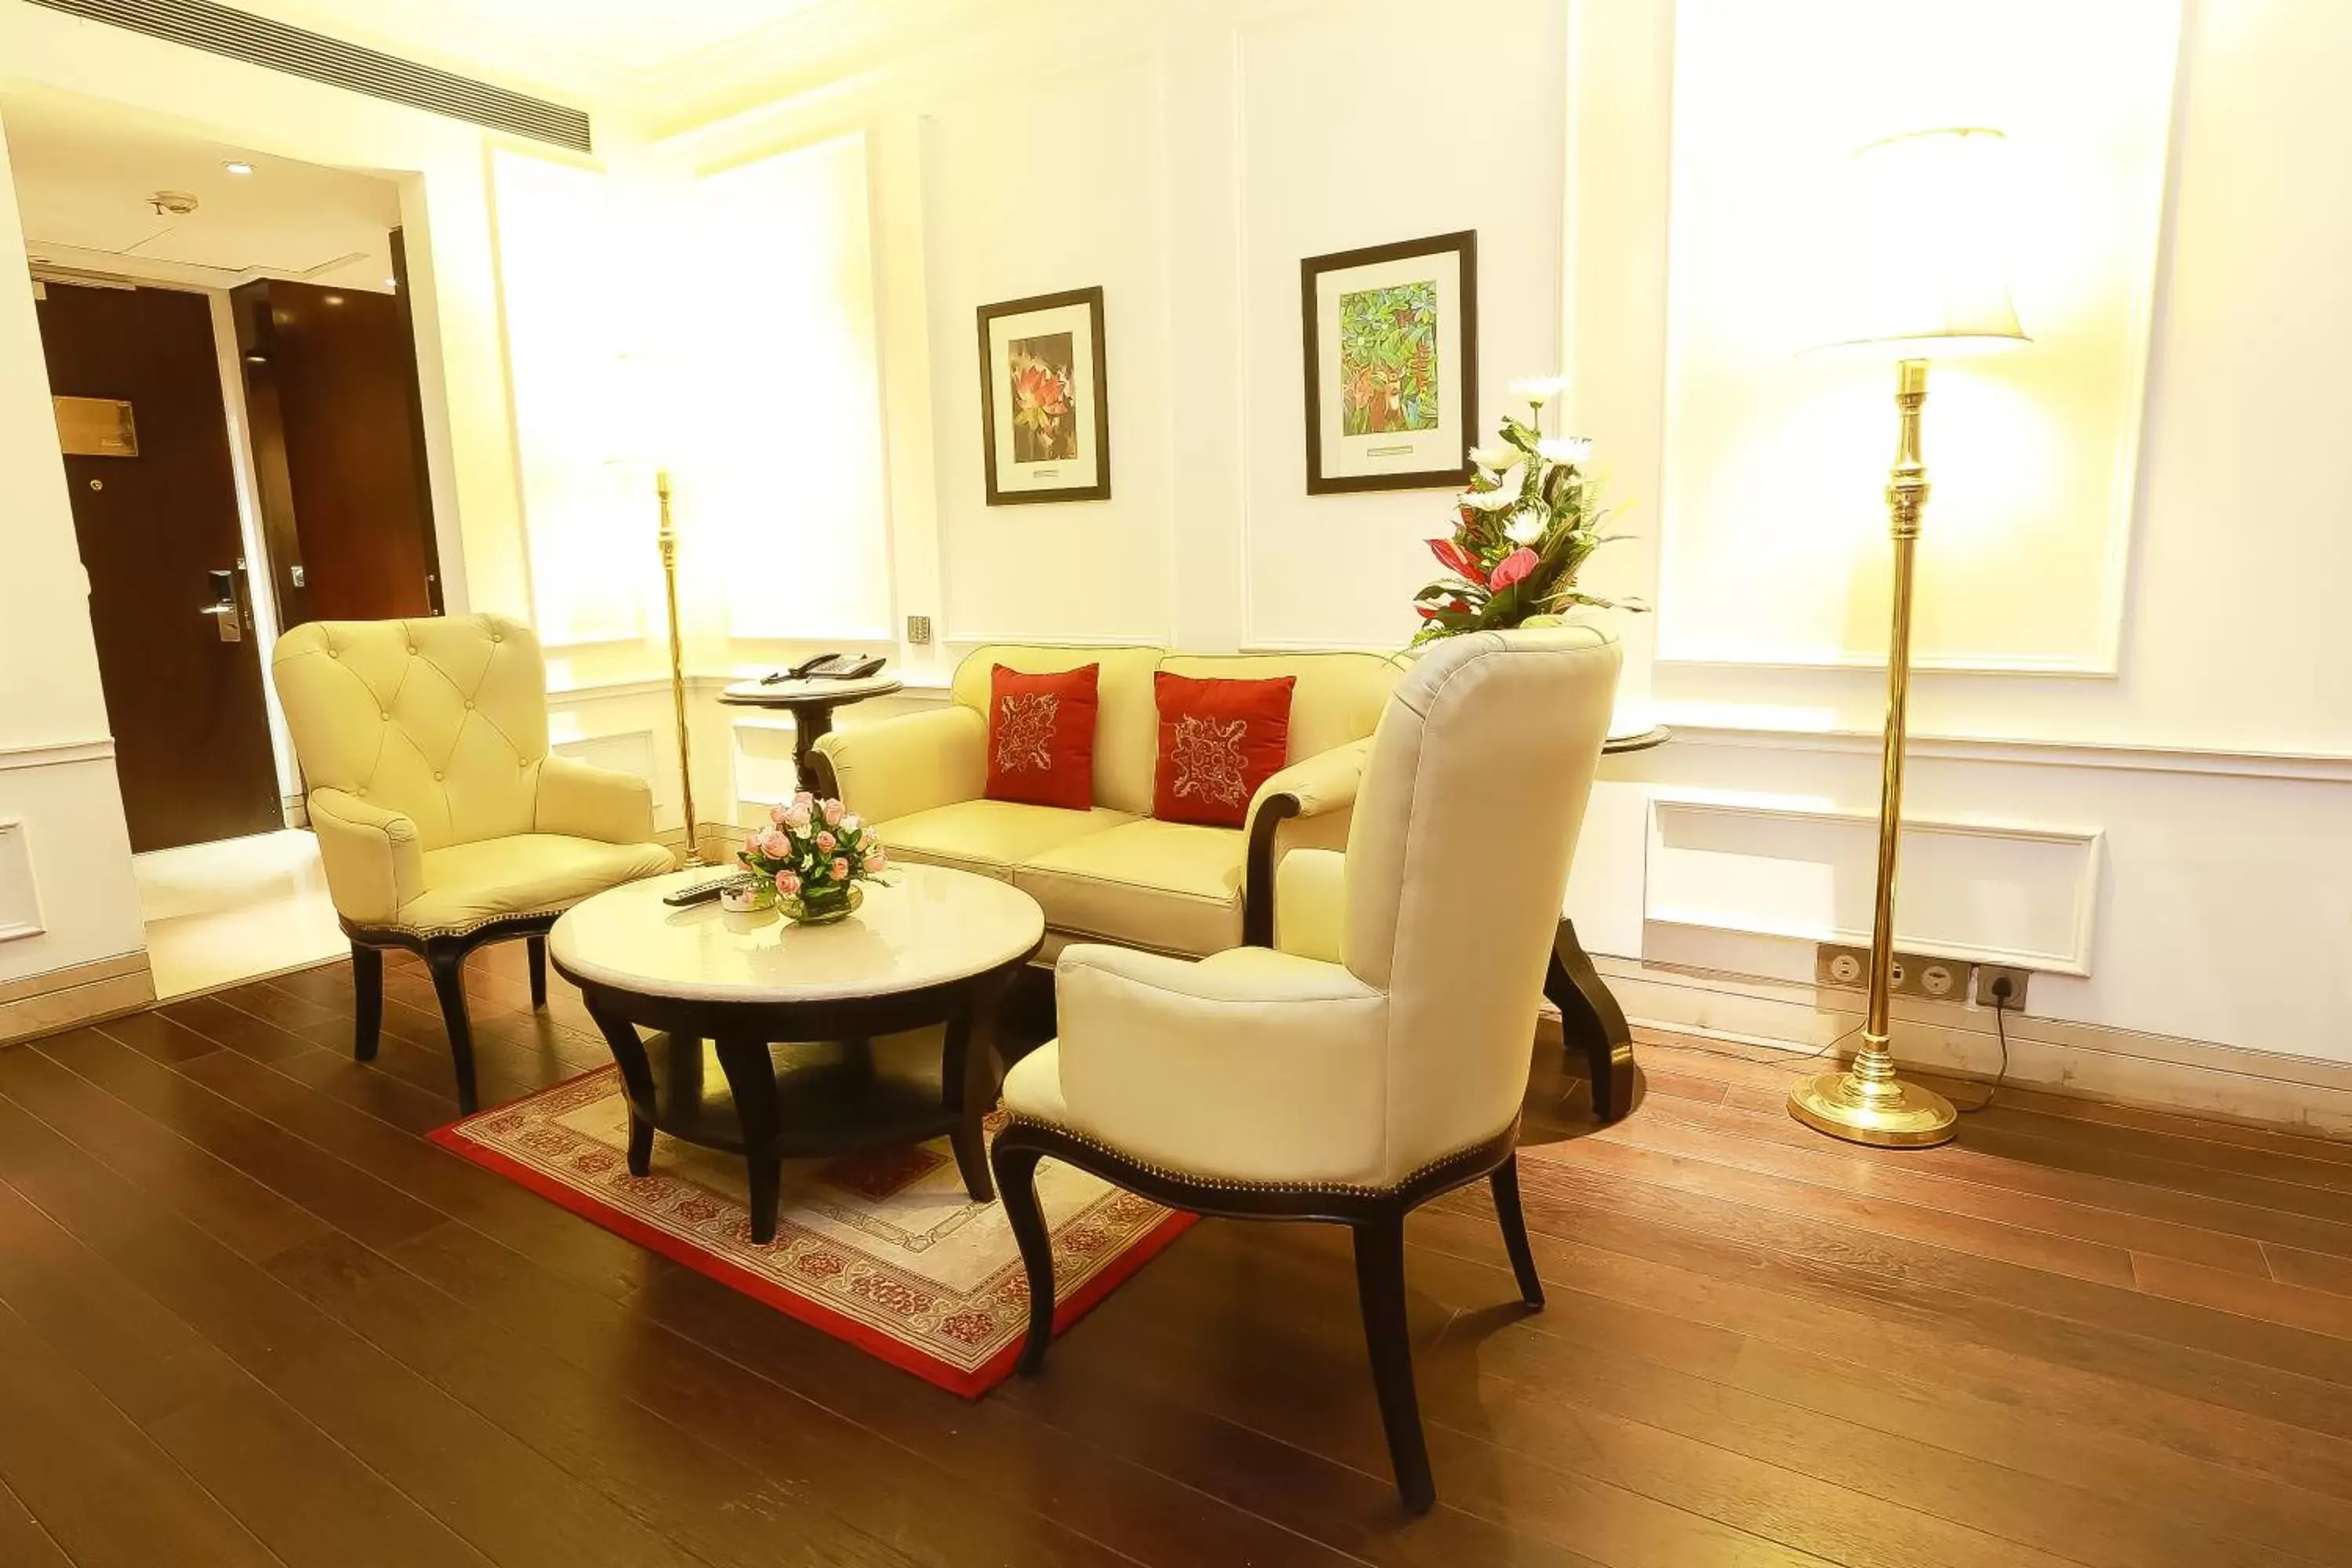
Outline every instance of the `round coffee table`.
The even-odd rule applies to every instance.
[[[563,913],[549,934],[549,954],[558,972],[579,986],[624,1078],[630,1113],[629,1170],[647,1174],[655,1131],[702,1146],[742,1153],[748,1163],[753,1241],[774,1237],[782,1160],[950,1136],[966,1188],[976,1202],[992,1198],[981,1122],[995,1099],[992,1055],[997,1012],[1013,977],[1043,943],[1044,914],[1035,900],[1003,881],[919,863],[892,868],[886,885],[866,884],[862,910],[832,926],[793,926],[773,911],[737,916],[709,903],[673,910],[662,897],[710,876],[707,868],[648,879],[596,894]],[[940,1025],[940,1069],[936,1086],[877,1072],[871,1040]],[[706,1058],[715,1058],[724,1086],[706,1085]]]

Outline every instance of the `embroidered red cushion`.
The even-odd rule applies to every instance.
[[[1159,720],[1153,816],[1158,819],[1239,828],[1257,789],[1285,764],[1294,677],[1261,679],[1193,679],[1160,670],[1154,675]]]
[[[1098,665],[1090,664],[1064,672],[1028,675],[999,665],[992,668],[988,724],[986,798],[1085,811],[1093,804],[1093,752],[1097,717]]]

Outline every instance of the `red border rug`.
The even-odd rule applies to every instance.
[[[435,1131],[433,1142],[608,1229],[961,1396],[975,1399],[1011,1374],[1026,1327],[1029,1291],[1001,1205],[971,1203],[945,1140],[785,1165],[777,1235],[764,1247],[751,1242],[741,1160],[656,1135],[650,1175],[633,1178],[625,1168],[626,1109],[616,1068],[604,1068]],[[1059,1335],[1197,1219],[1149,1202],[1065,1164],[1044,1162],[1036,1179],[1054,1241]]]

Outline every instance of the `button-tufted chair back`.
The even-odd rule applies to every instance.
[[[279,639],[273,658],[273,675],[308,785],[344,790],[414,819],[425,850],[532,831],[541,763],[548,753],[543,659],[535,636],[526,625],[499,615],[477,615],[376,622],[314,622],[295,627]]]

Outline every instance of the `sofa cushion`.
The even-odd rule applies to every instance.
[[[1154,673],[1160,728],[1152,816],[1160,820],[1238,828],[1244,827],[1250,805],[1262,784],[1285,766],[1294,677],[1258,680],[1194,679],[1163,669]]]
[[[1131,820],[1029,857],[1013,870],[1013,882],[1039,900],[1050,928],[1181,954],[1203,955],[1235,946],[1240,941],[1244,838],[1240,830],[1145,819]]]
[[[999,665],[992,668],[988,721],[986,798],[1084,812],[1093,805],[1093,763],[1097,711],[1097,665],[1090,664],[1067,671],[1032,675]]]
[[[1170,673],[1197,679],[1257,679],[1296,677],[1289,715],[1287,762],[1294,763],[1371,735],[1388,698],[1406,666],[1391,657],[1366,652],[1332,652],[1227,656],[1169,654],[1158,667]]]
[[[1080,812],[978,798],[932,808],[875,825],[893,858],[938,864],[1010,879],[1013,867],[1025,859],[1133,821],[1131,815],[1097,807]]]
[[[1096,805],[1138,816],[1148,815],[1151,805],[1157,721],[1151,678],[1163,652],[1156,647],[1080,647],[1000,644],[978,647],[958,665],[950,691],[955,704],[984,715],[990,704],[992,668],[1000,664],[1011,669],[1036,673],[1068,670],[1088,664],[1099,665],[1093,799]]]

